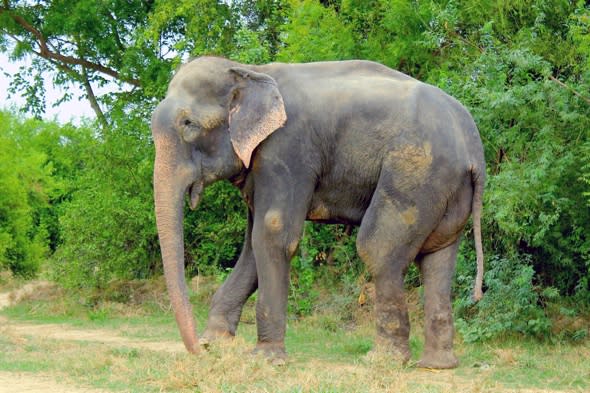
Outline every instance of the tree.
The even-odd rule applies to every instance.
[[[74,2],[53,0],[36,2],[7,0],[0,5],[0,50],[8,52],[13,60],[33,56],[32,68],[22,70],[13,77],[12,92],[21,91],[28,100],[25,109],[40,117],[45,107],[42,83],[49,71],[57,72],[53,84],[65,87],[74,84],[83,88],[96,114],[101,130],[76,153],[82,163],[60,208],[50,202],[50,210],[55,222],[57,251],[53,259],[57,275],[70,285],[101,285],[115,277],[131,278],[148,276],[159,270],[159,251],[153,218],[153,202],[151,194],[151,179],[153,150],[148,123],[156,102],[163,97],[174,68],[187,57],[206,53],[224,55],[248,62],[271,61],[272,46],[278,46],[277,27],[284,16],[282,2],[228,2],[211,0],[191,1],[122,1],[99,2],[88,0]],[[233,233],[245,226],[240,205],[224,210],[215,206],[215,200],[240,200],[226,187],[218,187],[215,195],[204,201],[198,230],[187,230],[187,236],[205,236],[194,255],[209,255],[215,244],[222,247],[220,263],[231,265],[243,236],[224,236],[223,241],[207,237],[206,233]],[[229,217],[238,226],[228,231],[207,231]],[[109,85],[112,91],[101,96],[95,93],[96,87]],[[67,92],[63,100],[72,98]],[[187,220],[188,228],[195,225]]]
[[[75,129],[70,126],[60,126],[55,123],[36,120],[24,120],[7,112],[0,112],[0,199],[0,268],[9,268],[15,273],[29,277],[38,273],[45,260],[61,243],[57,212],[63,202],[70,198],[77,169],[81,163],[79,154],[81,146],[87,144],[91,137],[90,130],[83,128]]]
[[[446,90],[470,109],[483,137],[488,168],[484,230],[490,277],[489,300],[479,310],[519,316],[518,307],[525,307],[537,335],[545,333],[548,326],[543,319],[544,292],[577,297],[579,304],[590,304],[590,210],[590,6],[585,1],[549,0],[485,1],[321,0],[179,0],[45,1],[3,0],[0,10],[0,49],[15,59],[33,56],[33,66],[14,75],[12,91],[20,91],[27,99],[26,109],[40,117],[45,107],[42,84],[49,71],[55,71],[54,85],[80,85],[92,104],[102,130],[79,142],[84,146],[75,151],[51,138],[31,138],[30,159],[18,178],[9,152],[20,149],[9,135],[2,154],[9,170],[0,169],[0,174],[8,186],[0,193],[15,209],[1,212],[0,251],[14,246],[16,237],[30,240],[33,233],[39,234],[40,256],[57,249],[53,259],[59,272],[72,272],[71,283],[98,285],[114,277],[143,277],[157,272],[159,255],[152,218],[151,183],[152,145],[148,123],[155,104],[164,94],[175,67],[192,56],[215,54],[251,64],[278,60],[292,62],[360,58],[378,61]],[[188,271],[205,270],[214,265],[230,266],[240,248],[244,206],[226,183],[209,190],[198,212],[190,213],[185,228],[186,244],[199,244],[194,250],[187,249]],[[330,243],[351,254],[355,240],[340,228],[322,229],[309,225],[298,261],[302,276],[295,278],[308,292],[323,255],[334,255]],[[487,324],[483,314],[476,316],[468,299],[473,271],[471,244],[462,244],[458,273],[458,306],[461,316]],[[496,307],[506,293],[538,292],[502,309]],[[21,191],[35,184],[46,184],[42,190],[68,190],[46,194]],[[45,221],[46,232],[25,230]],[[111,92],[97,96],[97,87],[111,85]],[[330,269],[354,259],[330,260]],[[38,168],[43,161],[52,162],[52,170]],[[36,211],[43,220],[23,218]],[[309,310],[307,298],[300,297],[302,309]],[[99,236],[87,228],[100,228]],[[31,181],[29,175],[44,181]],[[357,267],[342,270],[357,272]]]

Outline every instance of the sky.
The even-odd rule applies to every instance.
[[[54,87],[51,81],[53,75],[49,75],[45,78],[46,100],[46,111],[44,118],[50,120],[56,120],[61,123],[71,122],[75,124],[79,124],[82,118],[95,118],[95,114],[91,108],[89,102],[84,98],[78,99],[84,95],[82,90],[74,86],[70,86],[69,90],[73,96],[72,100],[61,104],[56,107],[52,107],[63,95],[63,89]],[[8,89],[11,80],[10,76],[17,72],[22,65],[30,64],[30,61],[19,61],[18,63],[10,62],[6,54],[0,52],[0,109],[8,109],[14,106],[18,109],[23,107],[25,103],[25,99],[15,94],[8,98],[9,94]],[[5,76],[6,72],[9,76]]]

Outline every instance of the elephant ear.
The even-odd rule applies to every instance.
[[[234,150],[247,168],[250,166],[251,159],[254,149],[273,132],[284,125],[287,118],[283,100],[275,80],[268,75],[256,72],[239,67],[230,68],[236,79],[236,85],[232,93],[229,114],[229,125],[231,140]]]

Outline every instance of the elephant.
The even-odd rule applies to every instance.
[[[459,364],[453,350],[454,328],[451,305],[451,289],[459,242],[468,218],[473,215],[477,268],[473,298],[482,298],[483,257],[481,227],[482,201],[486,170],[481,138],[472,116],[460,103],[441,90],[375,62],[361,60],[333,61],[298,64],[279,63],[245,65],[217,56],[204,56],[192,59],[179,67],[170,81],[165,98],[157,106],[150,121],[155,148],[154,191],[156,220],[167,288],[180,334],[189,353],[198,353],[200,345],[222,337],[234,337],[245,301],[257,290],[256,312],[257,342],[254,351],[280,363],[286,360],[285,338],[290,262],[298,248],[305,221],[358,225],[356,247],[375,284],[376,351],[387,354],[395,362],[406,363],[410,358],[409,337],[410,327],[404,289],[404,275],[411,262],[418,264],[424,287],[425,345],[418,367],[453,368]],[[243,248],[233,271],[212,297],[206,329],[199,340],[184,276],[183,212],[186,195],[191,209],[197,208],[203,189],[217,180],[228,180],[239,189],[249,211]]]

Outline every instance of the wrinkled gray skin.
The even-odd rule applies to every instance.
[[[153,114],[152,127],[156,150],[154,185],[157,222],[168,290],[183,341],[190,352],[197,352],[199,347],[192,310],[186,294],[182,222],[184,197],[188,192],[192,209],[196,207],[203,188],[220,179],[228,179],[239,188],[250,210],[244,245],[235,269],[213,297],[204,341],[235,334],[244,302],[255,290],[259,290],[256,308],[258,336],[257,350],[276,360],[286,356],[284,344],[290,260],[296,251],[305,220],[358,225],[357,251],[371,273],[376,286],[376,350],[386,350],[403,363],[409,359],[409,324],[403,281],[407,266],[414,260],[420,267],[425,290],[425,348],[419,366],[434,368],[453,368],[459,363],[452,350],[454,331],[451,309],[451,284],[461,232],[472,213],[479,268],[474,297],[480,299],[483,267],[480,220],[485,171],[481,140],[470,114],[455,100],[440,90],[378,64],[365,61],[353,61],[294,64],[242,65],[221,58],[200,57],[182,66],[171,82],[166,96]]]

